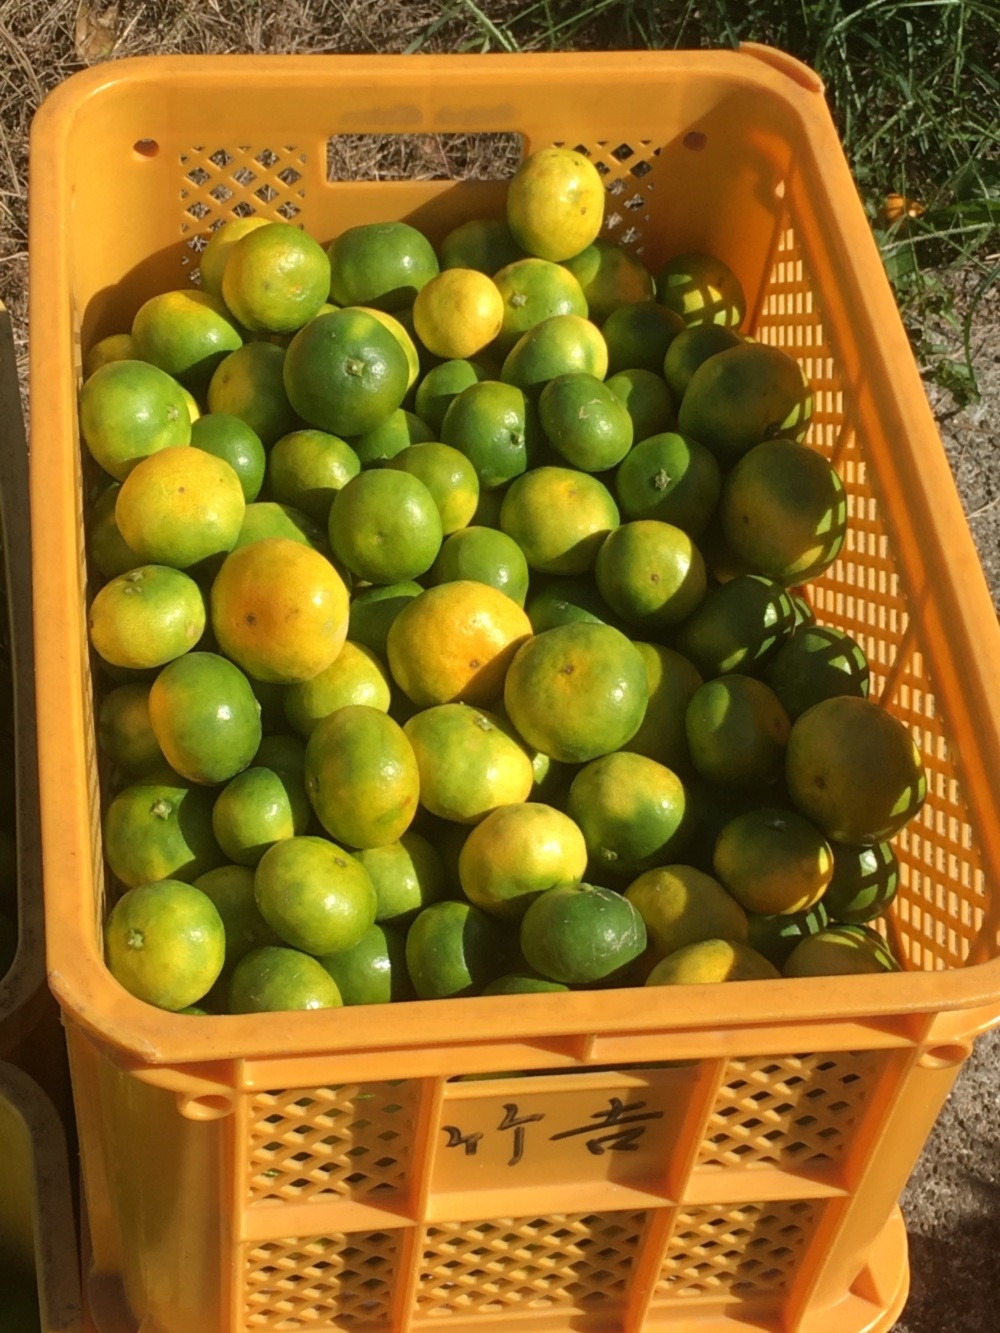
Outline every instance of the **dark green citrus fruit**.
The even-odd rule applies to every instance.
[[[569,985],[611,984],[646,949],[647,935],[643,919],[633,905],[617,892],[586,884],[559,887],[542,894],[530,905],[522,920],[520,934],[521,950],[530,967],[544,977]]]
[[[406,942],[406,962],[416,993],[420,999],[436,999],[480,994],[485,986],[505,971],[507,940],[500,923],[468,902],[442,901],[425,908],[410,927]]]
[[[794,608],[785,587],[759,575],[741,575],[710,591],[693,613],[677,630],[672,646],[692,661],[706,679],[731,672],[752,673],[760,669],[791,632],[794,621]]]
[[[857,641],[848,634],[831,626],[802,624],[781,646],[765,667],[764,678],[780,700],[793,721],[814,705],[828,698],[845,695],[867,698],[870,684],[870,671],[866,656]]]
[[[721,486],[719,467],[711,452],[695,440],[670,431],[647,438],[636,445],[622,461],[615,478],[615,490],[623,513],[628,520],[653,519],[673,524],[696,538],[705,530],[717,504]]]

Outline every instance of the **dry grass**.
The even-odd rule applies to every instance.
[[[24,374],[27,328],[27,144],[31,118],[45,94],[76,71],[98,61],[145,54],[322,53],[402,52],[418,43],[427,50],[449,50],[462,35],[454,23],[445,23],[425,41],[428,30],[440,16],[442,5],[416,0],[219,0],[51,0],[0,0],[0,295],[11,310],[17,332],[19,370]],[[366,155],[376,151],[368,140],[342,146],[333,170],[348,175],[354,166],[397,174],[402,170],[433,176],[442,170],[440,144],[413,145],[392,150],[398,158],[373,163]],[[479,174],[488,169],[481,142],[462,153],[451,146],[446,153],[448,173]],[[489,11],[498,22],[523,6],[494,0]]]
[[[743,36],[776,43],[802,57],[823,73],[855,175],[874,221],[886,191],[916,192],[929,206],[918,223],[877,233],[916,351],[931,376],[968,395],[972,365],[968,357],[938,357],[925,332],[940,313],[960,328],[962,317],[940,272],[974,262],[985,289],[1000,275],[996,264],[1000,226],[1000,152],[995,131],[1000,109],[1000,60],[996,38],[996,0],[869,0],[803,0],[800,6],[781,0],[0,0],[0,294],[13,311],[21,363],[26,357],[27,139],[32,114],[47,91],[85,65],[132,55],[159,53],[347,53],[732,44]],[[509,144],[442,143],[423,135],[380,145],[369,139],[337,144],[330,173],[373,177],[505,174],[511,162]]]

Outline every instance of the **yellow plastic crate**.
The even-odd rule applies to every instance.
[[[926,399],[815,74],[777,52],[750,46],[739,52],[407,58],[166,58],[102,65],[63,84],[36,116],[32,144],[32,499],[44,862],[50,980],[68,1028],[93,1247],[90,1287],[100,1327],[198,1333],[337,1328],[372,1333],[446,1327],[456,1333],[768,1330],[847,1333],[888,1329],[906,1299],[906,1242],[896,1200],[975,1036],[1000,1019],[1000,842],[992,796],[1000,787],[1000,632]],[[234,214],[294,219],[323,241],[358,222],[406,217],[437,238],[460,220],[502,211],[503,182],[328,180],[328,137],[345,133],[518,132],[528,152],[553,142],[583,147],[600,166],[610,193],[606,234],[636,248],[653,270],[670,254],[697,247],[721,255],[743,280],[756,336],[797,356],[817,391],[811,441],[836,461],[850,496],[851,531],[841,559],[814,588],[819,619],[854,633],[873,662],[873,694],[914,731],[928,769],[931,793],[920,817],[898,840],[903,885],[888,925],[904,974],[669,989],[484,998],[312,1013],[187,1019],[136,1002],[112,981],[100,957],[105,886],[90,658],[85,634],[84,479],[74,408],[82,349],[123,328],[148,295],[191,281],[209,228]]]
[[[3,1161],[3,1188],[0,1192],[0,1272],[5,1277],[15,1274],[37,1283],[41,1333],[81,1333],[79,1264],[65,1135],[55,1107],[33,1080],[11,1065],[0,1062],[0,1155]],[[0,1326],[7,1327],[3,1317],[11,1312],[0,1307]]]

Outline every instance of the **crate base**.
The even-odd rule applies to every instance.
[[[889,1333],[902,1313],[908,1299],[910,1286],[910,1270],[908,1256],[908,1238],[902,1213],[897,1204],[872,1250],[869,1261],[854,1283],[848,1296],[834,1306],[807,1314],[797,1325],[795,1333]]]
[[[868,1262],[845,1298],[832,1307],[807,1313],[794,1325],[775,1325],[772,1333],[890,1333],[905,1307],[910,1287],[907,1232],[901,1211],[897,1205],[879,1236]],[[80,1233],[82,1268],[84,1276],[82,1333],[182,1333],[172,1329],[159,1329],[145,1321],[137,1323],[128,1308],[121,1283],[115,1277],[91,1272],[91,1257],[86,1212],[82,1209]],[[766,1333],[760,1323],[744,1324],[730,1313],[719,1317],[718,1323],[699,1321],[699,1333]],[[666,1333],[683,1328],[688,1319],[679,1310],[674,1318],[650,1317],[644,1326],[645,1333]],[[562,1333],[546,1320],[544,1333]],[[315,1333],[324,1333],[334,1325],[316,1326]]]

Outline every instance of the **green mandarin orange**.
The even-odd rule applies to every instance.
[[[680,316],[688,326],[713,324],[736,329],[743,322],[746,306],[745,297],[739,279],[721,259],[698,252],[689,252],[667,261],[658,272],[656,280],[657,300]]]
[[[642,302],[652,302],[655,292],[653,277],[638,256],[611,241],[598,238],[592,244],[575,256],[563,261],[563,266],[579,281],[588,305],[590,318],[600,324],[620,305]]]
[[[465,389],[488,378],[485,370],[479,361],[466,359],[446,360],[429,371],[421,380],[417,387],[414,405],[417,414],[433,432],[440,433],[447,410],[456,397]]]
[[[457,267],[473,269],[492,277],[506,265],[524,257],[524,252],[515,241],[506,222],[498,219],[474,219],[459,225],[446,235],[439,246],[441,268],[446,269]]]
[[[594,871],[629,879],[655,866],[676,862],[689,836],[686,814],[686,794],[682,783],[675,773],[645,756],[623,751],[599,758],[586,765],[572,781],[566,811],[582,831]]]
[[[255,866],[270,846],[283,839],[306,833],[311,818],[311,808],[302,779],[298,776],[255,763],[234,777],[218,796],[213,811],[213,829],[220,846],[234,863],[244,866]]]
[[[222,295],[222,283],[224,271],[233,246],[247,233],[268,224],[268,219],[256,215],[248,217],[232,218],[212,232],[207,245],[201,255],[199,263],[202,285],[206,291],[218,297]]]
[[[606,382],[608,388],[624,405],[633,423],[633,439],[637,444],[653,435],[668,431],[676,427],[676,410],[674,398],[661,377],[654,372],[641,368],[629,368],[610,375]]]
[[[621,747],[637,733],[648,702],[648,685],[644,660],[627,638],[613,628],[601,624],[577,623],[556,627],[532,638],[518,651],[507,674],[504,690],[504,706],[516,730],[530,746],[563,763],[584,763]]]
[[[268,458],[268,473],[271,493],[276,501],[291,506],[304,513],[323,526],[327,524],[331,506],[337,494],[361,469],[360,459],[349,444],[335,436],[319,430],[310,429],[292,432],[275,443]]]
[[[99,465],[121,482],[142,459],[164,448],[189,445],[191,435],[191,422],[181,386],[162,370],[138,360],[123,360],[108,363],[96,371],[85,383],[80,395],[80,423],[83,440]]]
[[[237,417],[224,413],[207,413],[192,424],[191,445],[228,463],[238,477],[247,504],[256,500],[263,484],[266,462],[262,441],[248,425]]]
[[[233,415],[250,427],[266,448],[301,424],[288,399],[284,384],[285,349],[268,342],[253,342],[245,345],[225,358],[215,371],[209,385],[207,399],[209,412]]]
[[[236,666],[217,654],[194,651],[165,666],[154,681],[149,694],[149,711],[152,728],[170,766],[184,778],[207,786],[226,782],[249,765],[259,747],[262,736],[259,706],[246,677]]]
[[[222,921],[225,935],[225,970],[231,970],[250,950],[269,945],[280,945],[280,939],[261,916],[254,893],[254,871],[245,865],[223,865],[198,877],[193,885],[211,899]]]
[[[612,374],[631,369],[643,369],[660,374],[669,348],[674,339],[683,331],[684,325],[679,316],[661,305],[646,300],[618,306],[603,323],[601,330],[608,349],[608,370]]]
[[[439,552],[443,536],[440,512],[429,490],[416,476],[393,468],[361,473],[336,494],[329,516],[329,537],[333,553],[358,577],[375,584],[388,585],[411,579],[427,572]]]
[[[361,434],[349,436],[349,443],[364,468],[378,468],[404,454],[415,444],[434,441],[434,434],[426,423],[414,413],[402,408],[397,409]]]
[[[157,565],[143,565],[113,579],[99,591],[90,607],[88,624],[92,645],[101,658],[112,666],[140,670],[161,666],[193,648],[205,629],[206,617],[203,596],[195,581],[177,569]]]
[[[351,705],[366,705],[387,713],[391,698],[390,683],[384,667],[372,650],[348,640],[333,663],[311,679],[284,687],[283,707],[288,723],[296,733],[307,740],[317,725],[339,709]]]
[[[466,527],[446,538],[430,572],[430,582],[437,584],[460,580],[471,580],[487,584],[506,594],[522,607],[528,591],[529,571],[523,552],[514,540],[501,531],[483,527]]]
[[[236,966],[229,987],[229,1011],[234,1014],[339,1008],[343,1003],[338,987],[319,961],[296,949],[266,946],[254,950],[244,956]]]
[[[252,332],[261,330],[288,333],[300,328],[317,315],[330,293],[330,263],[321,246],[301,229],[285,222],[274,222],[247,232],[230,247],[222,277],[222,294],[226,305],[240,323]]]
[[[324,554],[328,554],[328,545],[324,528],[303,512],[289,505],[271,501],[256,501],[247,505],[239,534],[233,548],[234,552],[253,543],[271,538],[283,538],[309,547]]]
[[[415,755],[419,773],[419,800],[430,814],[459,823],[474,825],[496,808],[527,800],[535,779],[530,757],[509,728],[497,715],[463,704],[444,704],[417,712],[403,727]]]
[[[362,705],[351,705],[334,711],[313,729],[306,748],[306,790],[318,818],[331,837],[355,848],[374,848],[397,841],[408,828],[416,813],[419,792],[418,757],[400,726],[378,708]]]
[[[484,911],[502,918],[519,919],[538,895],[554,887],[579,883],[585,875],[587,866],[587,848],[582,830],[570,817],[544,804],[526,802],[497,808],[475,827],[463,845],[459,858],[459,875],[465,895]]]
[[[615,491],[623,513],[629,520],[652,519],[674,524],[696,539],[705,530],[718,502],[721,486],[719,467],[712,453],[696,440],[673,432],[666,432],[648,437],[637,444],[622,461],[615,478]]]
[[[263,856],[255,873],[255,896],[264,919],[289,946],[316,955],[324,955],[352,948],[373,924],[377,905],[375,892],[367,872],[352,856],[335,844],[319,837],[305,836],[277,841]]]
[[[505,940],[498,922],[468,902],[442,901],[425,908],[411,925],[406,940],[406,963],[418,997],[422,999],[438,999],[478,994],[505,969]]]
[[[431,841],[409,828],[397,842],[358,851],[356,857],[369,874],[377,895],[376,922],[406,928],[423,908],[447,895],[446,875],[440,855]]]
[[[556,377],[541,392],[538,408],[541,425],[554,449],[573,466],[587,472],[603,472],[621,462],[631,449],[633,441],[632,419],[625,407],[611,390],[593,376],[576,373]]]
[[[687,773],[692,765],[686,730],[686,714],[689,703],[703,683],[701,675],[691,662],[673,649],[661,645],[635,641],[634,646],[642,657],[646,670],[649,699],[640,728],[622,749],[645,756],[680,773]]]
[[[609,491],[598,479],[575,469],[540,466],[514,481],[507,490],[500,511],[500,527],[522,550],[530,568],[541,573],[579,575],[593,568],[606,538],[619,524],[618,509]]]
[[[392,926],[375,922],[353,948],[319,958],[320,962],[335,983],[345,1005],[382,1004],[416,998],[406,965],[405,933]]]
[[[513,385],[485,379],[471,385],[458,394],[447,409],[441,427],[441,441],[455,448],[467,457],[475,469],[482,489],[489,490],[504,485],[527,470],[533,451],[537,448],[541,432],[534,407],[526,399],[521,389]]]
[[[192,885],[175,880],[166,879],[131,888],[114,906],[106,924],[105,939],[108,968],[117,981],[139,999],[168,1010],[180,1010],[200,1000],[217,980],[225,960],[225,936],[223,923],[211,899]]]
[[[225,862],[225,858],[214,837],[212,826],[213,794],[164,769],[146,776],[118,793],[106,808],[103,827],[105,854],[112,872],[128,887],[163,879],[192,880]]]
[[[569,985],[610,984],[641,956],[647,945],[647,934],[642,917],[629,900],[614,891],[584,883],[573,886],[560,886],[542,894],[530,905],[522,918],[520,936],[521,949],[530,967],[546,978]]]
[[[376,427],[400,407],[407,390],[409,375],[407,358],[395,335],[374,316],[361,310],[343,309],[313,319],[295,335],[284,357],[283,382],[290,402],[295,411],[311,425],[339,437],[349,438]]]
[[[412,306],[417,293],[439,272],[438,262],[431,245],[417,229],[403,222],[384,222],[352,227],[343,232],[329,247],[331,299],[342,306],[372,306],[388,312],[396,312]]]
[[[608,535],[597,556],[595,574],[598,590],[611,609],[637,631],[653,635],[685,620],[698,606],[706,593],[707,575],[701,554],[687,533],[672,524],[648,519],[624,524]]]
[[[167,763],[151,726],[149,710],[150,685],[142,683],[123,684],[107,694],[101,704],[98,721],[98,743],[102,751],[112,763],[128,773],[137,776],[152,772]]]
[[[577,279],[563,266],[538,258],[523,258],[505,267],[493,276],[502,302],[502,325],[496,341],[497,350],[503,355],[507,354],[524,333],[546,319],[556,315],[576,315],[584,318],[588,317],[588,305]]]
[[[428,489],[438,509],[445,538],[473,522],[480,496],[479,481],[472,463],[464,454],[448,445],[436,442],[414,443],[389,460],[389,468],[406,472],[420,480]]]
[[[185,290],[166,292],[152,297],[140,307],[134,319],[131,332],[139,358],[156,366],[196,393],[204,393],[217,366],[225,356],[243,346],[243,339],[232,315],[220,298],[205,291],[190,287]]]

